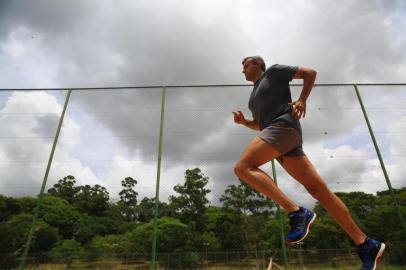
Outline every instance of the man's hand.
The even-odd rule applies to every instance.
[[[244,114],[240,111],[239,110],[237,111],[232,112],[234,115],[234,122],[238,124],[246,125],[247,124],[247,120],[245,119]]]
[[[300,96],[298,100],[288,104],[293,107],[292,108],[292,115],[295,119],[299,119],[303,116],[304,119],[306,112],[306,101],[314,85],[317,73],[314,69],[306,67],[298,67],[296,72],[294,76],[295,79],[303,79],[303,88],[301,92]]]
[[[244,115],[241,111],[237,110],[239,111],[234,111],[232,112],[234,116],[234,122],[238,124],[241,124],[249,128],[254,130],[259,131],[260,129],[258,122],[254,119],[253,120],[249,120],[245,119]]]
[[[296,119],[300,119],[303,115],[303,119],[305,117],[306,113],[306,102],[303,100],[300,99],[298,100],[288,104],[292,107],[292,116]]]

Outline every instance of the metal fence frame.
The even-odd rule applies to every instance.
[[[24,249],[20,264],[18,269],[22,269],[25,267],[39,212],[42,206],[42,202],[48,176],[58,141],[60,132],[69,102],[72,91],[89,90],[104,90],[113,89],[117,90],[124,89],[162,89],[161,112],[157,159],[158,161],[157,168],[155,202],[155,213],[153,231],[151,268],[155,270],[157,266],[157,258],[156,247],[157,239],[156,235],[158,214],[161,162],[162,157],[165,116],[166,93],[169,88],[173,89],[180,88],[219,87],[246,87],[252,85],[246,84],[224,84],[222,85],[182,85],[160,86],[150,86],[106,87],[92,87],[72,88],[68,89],[64,88],[29,88],[7,89],[0,89],[0,91],[60,91],[67,90],[64,106],[59,120],[51,151],[39,194],[37,198],[37,203],[33,219]],[[353,86],[361,109],[378,158],[391,196],[396,206],[397,214],[405,236],[406,236],[406,225],[400,209],[399,203],[396,198],[377,142],[375,138],[374,132],[369,120],[367,112],[364,106],[363,101],[357,86],[405,86],[406,83],[391,83],[385,84],[361,83],[359,84],[315,84],[314,87],[333,86]],[[278,218],[281,226],[281,247],[283,263],[286,267],[288,263],[287,254],[283,232],[283,224],[282,217],[278,206]],[[276,175],[274,163],[272,160],[272,168],[274,180],[276,181]],[[291,84],[291,86],[302,86],[302,84]]]

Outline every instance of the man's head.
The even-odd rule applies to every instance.
[[[246,80],[254,82],[259,79],[266,68],[265,63],[262,57],[258,56],[250,56],[245,58],[244,58],[242,62],[243,66],[243,72],[246,78]]]

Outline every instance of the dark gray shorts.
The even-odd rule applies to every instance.
[[[272,144],[279,152],[281,156],[304,156],[305,154],[302,147],[302,138],[301,134],[297,129],[290,127],[283,127],[276,125],[270,125],[265,128],[260,132],[258,136],[264,140]]]

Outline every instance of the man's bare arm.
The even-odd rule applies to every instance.
[[[253,120],[249,120],[245,119],[244,115],[242,112],[238,110],[233,112],[234,118],[234,122],[238,124],[241,124],[251,129],[259,131],[260,130],[258,122],[254,119]]]
[[[303,79],[303,88],[301,94],[299,98],[301,100],[306,101],[313,87],[317,74],[317,73],[314,69],[307,67],[298,67],[298,68],[294,76],[294,79]]]
[[[306,101],[313,87],[316,77],[317,73],[314,69],[306,67],[298,67],[298,68],[294,76],[294,79],[303,79],[303,90],[302,88],[301,94],[298,100],[291,103],[292,109],[292,115],[297,119],[301,118],[302,116],[305,117],[306,113]]]
[[[260,130],[258,122],[254,120],[250,120],[252,121],[246,121],[246,124],[243,124],[247,127],[254,130],[258,131]]]

